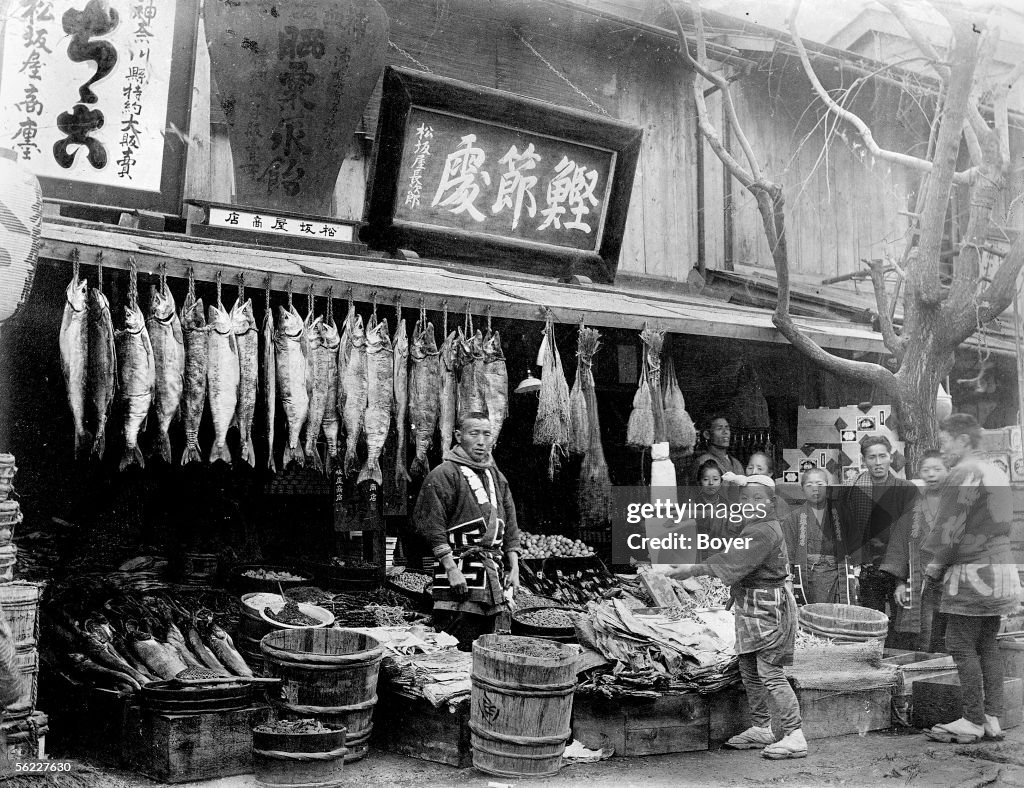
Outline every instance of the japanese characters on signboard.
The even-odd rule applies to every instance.
[[[174,200],[183,177],[185,142],[175,136],[187,134],[197,0],[11,0],[3,29],[0,86],[0,145],[12,148],[41,180],[47,197],[177,212]],[[181,78],[187,82],[183,87],[174,83]]]
[[[414,108],[408,116],[407,136],[400,173],[400,193],[395,218],[591,251],[597,251],[615,160],[614,152],[574,144],[567,141],[474,121],[444,113]]]
[[[373,176],[361,240],[383,251],[410,250],[422,256],[464,261],[471,264],[558,278],[581,276],[604,282],[614,281],[643,131],[620,121],[481,86],[391,66],[385,72]]]

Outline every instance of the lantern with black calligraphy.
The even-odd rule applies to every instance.
[[[388,16],[376,0],[290,0],[286,3],[255,0],[206,0],[204,15],[213,75],[228,124],[234,167],[237,204],[327,216],[335,183],[358,121],[382,71],[388,40]]]
[[[7,320],[28,297],[38,257],[42,219],[42,197],[39,182],[29,168],[19,161],[16,151],[0,148],[0,203],[0,324]]]

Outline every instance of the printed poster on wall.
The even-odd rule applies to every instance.
[[[199,0],[10,0],[3,31],[0,65],[0,146],[10,148],[41,178],[45,197],[180,214]]]

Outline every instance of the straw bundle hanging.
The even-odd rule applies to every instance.
[[[581,387],[586,403],[589,431],[589,445],[582,464],[577,497],[581,529],[606,528],[611,520],[611,482],[602,446],[595,388],[592,370],[592,360],[599,347],[599,331],[592,329],[581,328],[578,344],[580,363],[578,376],[581,381]]]
[[[695,445],[697,436],[695,426],[690,416],[686,410],[684,397],[678,383],[674,367],[674,363],[671,353],[666,353],[667,357],[662,366],[662,390],[664,406],[664,414],[667,437],[671,448],[683,451],[692,451]]]
[[[648,383],[648,367],[645,353],[643,360],[639,385],[633,399],[633,407],[628,421],[626,441],[627,445],[635,447],[644,448],[651,446],[654,442],[654,423],[650,387]]]
[[[533,438],[535,444],[542,445],[565,446],[569,439],[569,390],[555,341],[553,320],[549,318],[546,323],[545,332],[545,349],[542,367],[542,375],[538,409]]]
[[[589,373],[591,361],[584,362],[583,358],[584,338],[588,329],[581,325],[578,338],[576,378],[569,397],[570,413],[570,420],[569,439],[567,449],[570,453],[579,454],[585,454],[589,445],[590,428],[587,404],[582,385],[582,378],[585,364]]]

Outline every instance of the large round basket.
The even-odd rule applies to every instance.
[[[864,640],[886,637],[890,620],[884,613],[865,607],[852,605],[829,603],[816,603],[803,606],[799,611],[799,620],[801,628],[818,636],[851,640]]]
[[[571,619],[571,614],[575,612],[567,608],[557,607],[531,607],[515,611],[512,616],[511,631],[513,635],[542,638],[563,643],[578,643],[575,627],[570,621],[566,626],[537,623],[530,620],[538,616],[557,616]]]

